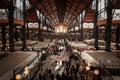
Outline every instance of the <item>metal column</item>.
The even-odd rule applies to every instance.
[[[27,38],[29,41],[29,33],[28,22],[26,23],[27,25],[27,29],[26,27],[27,31]]]
[[[2,25],[2,51],[5,51],[6,45],[6,39],[5,34],[6,36],[6,30],[5,25]]]
[[[81,21],[80,23],[81,19],[80,21],[81,18],[79,14],[78,25],[79,32],[78,30],[79,34],[81,32],[80,28],[81,26],[80,25]],[[81,38],[79,38],[80,42],[81,40]],[[81,37],[81,33],[80,36]]]
[[[120,50],[120,26],[117,26],[116,31],[116,46],[117,50]]]
[[[98,38],[99,34],[99,29],[97,25],[98,19],[98,0],[96,0],[96,1],[95,5],[96,3],[95,10],[95,17],[94,30],[95,43],[94,47],[95,47],[97,51],[99,49],[98,44],[98,40],[99,36]]]
[[[23,0],[23,17],[24,25],[22,27],[22,35],[23,45],[22,50],[26,50],[26,25],[25,27],[26,21],[26,0]]]
[[[112,5],[111,0],[107,0],[108,4],[107,2],[107,11],[106,9],[107,13],[107,18],[106,31],[105,38],[106,36],[106,45],[105,50],[109,52],[110,50],[111,52],[111,30],[112,16]]]
[[[41,24],[40,26],[41,22],[40,19],[38,23],[39,23],[38,32],[38,36],[40,42],[41,40],[41,28],[40,30]]]
[[[81,12],[81,41],[83,41],[83,14]]]
[[[18,41],[18,34],[17,25],[15,28],[15,40]]]
[[[10,0],[9,3],[9,17],[8,15],[9,19],[9,38],[10,50],[11,52],[14,51],[15,44],[14,43],[14,35],[15,37],[14,32],[14,11],[13,0]]]

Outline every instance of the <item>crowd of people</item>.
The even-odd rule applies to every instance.
[[[93,74],[93,71],[87,71],[85,68],[87,64],[85,62],[85,60],[84,60],[77,54],[72,51],[72,47],[71,49],[68,44],[64,44],[66,48],[66,51],[64,51],[68,54],[66,55],[69,55],[69,61],[62,61],[62,67],[64,67],[64,69],[61,74],[59,73],[61,72],[57,71],[53,73],[50,68],[47,68],[43,74],[40,73],[39,76],[39,80],[97,80],[93,78],[95,78],[94,72]],[[56,50],[52,52],[54,52],[54,55],[58,55],[57,53],[61,50],[58,50],[58,47],[60,46],[57,45],[53,47],[55,48],[51,50]],[[43,64],[42,66],[44,66]],[[56,51],[58,52],[55,52]]]

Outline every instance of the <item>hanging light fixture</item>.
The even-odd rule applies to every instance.
[[[24,74],[26,75],[30,72],[28,70],[24,70]]]
[[[27,66],[23,69],[25,70],[28,70],[29,68]]]
[[[43,50],[42,53],[45,54],[45,50]]]
[[[86,66],[86,70],[89,71],[90,70],[90,66]]]
[[[15,80],[19,80],[21,77],[20,73],[19,75],[18,73],[15,78],[17,79]]]
[[[99,70],[97,69],[95,69],[94,72],[95,75],[99,75]]]
[[[91,63],[86,64],[89,66],[92,66]]]

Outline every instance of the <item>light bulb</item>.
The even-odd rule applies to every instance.
[[[15,80],[19,80],[21,77],[20,73],[19,75],[18,73],[15,78],[17,79]]]
[[[89,71],[90,70],[90,66],[86,66],[86,70]]]
[[[98,75],[99,74],[99,70],[97,69],[95,69],[94,72],[95,75]]]
[[[26,75],[30,72],[27,70],[25,70],[24,73]]]

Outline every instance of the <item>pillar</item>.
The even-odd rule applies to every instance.
[[[5,25],[2,25],[2,51],[5,51],[6,45],[6,39],[5,34],[6,36],[6,30]]]
[[[107,7],[106,11],[107,15],[107,19],[106,30],[105,29],[106,33],[105,35],[106,39],[106,45],[105,49],[107,52],[111,51],[111,30],[112,16],[112,4],[111,0],[107,0],[108,4],[107,2]]]
[[[83,14],[81,12],[81,41],[83,41],[83,20],[82,20],[83,18]]]
[[[22,37],[23,43],[22,50],[26,50],[26,26],[25,28],[26,20],[26,0],[23,0],[23,17],[24,25],[22,27]]]
[[[25,24],[27,24],[27,28],[26,26],[27,32],[27,38],[29,41],[29,33],[28,22]]]
[[[81,23],[80,20],[81,22],[80,18],[81,19],[79,14],[78,26],[79,32],[80,33],[81,32],[80,27],[81,27],[80,24]],[[81,33],[80,36],[81,38]],[[80,37],[79,40],[81,39]]]
[[[15,40],[18,41],[18,36],[17,25],[15,28]]]
[[[120,26],[117,26],[116,31],[116,46],[117,50],[120,50]]]
[[[96,49],[97,51],[99,49],[98,44],[98,40],[99,36],[98,38],[99,34],[99,29],[97,25],[98,19],[98,0],[96,0],[96,1],[95,5],[96,3],[95,11],[95,17],[94,30],[94,34],[95,42],[94,46]]]
[[[14,11],[13,0],[10,0],[9,3],[9,16],[8,14],[9,20],[9,37],[10,51],[13,52],[14,50],[15,45],[14,42]]]
[[[38,36],[40,42],[41,40],[41,33],[40,29],[41,31],[40,26],[41,21],[37,22],[39,23],[38,32]]]

